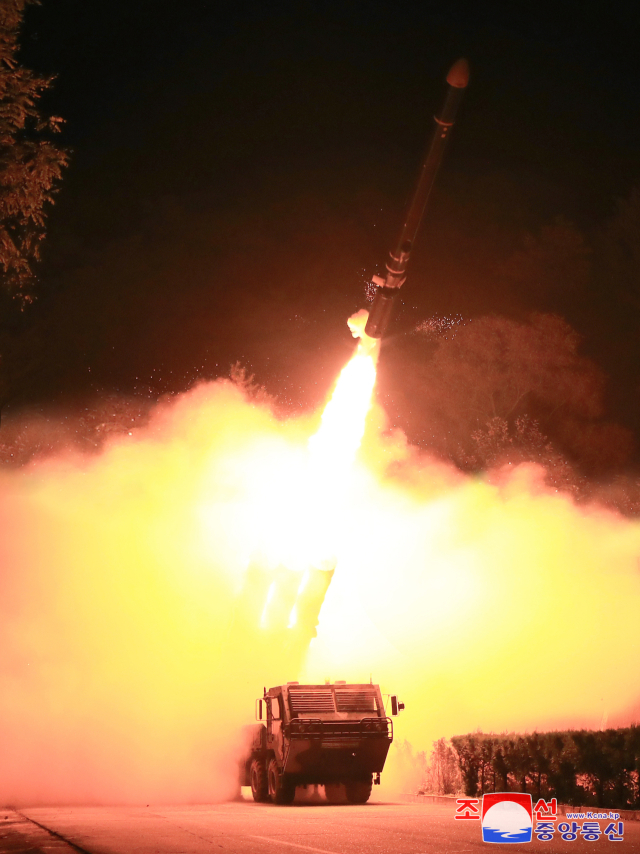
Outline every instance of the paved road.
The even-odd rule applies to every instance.
[[[105,807],[31,808],[18,811],[0,810],[0,852],[31,854],[169,854],[305,854],[463,854],[490,850],[482,840],[478,821],[453,821],[454,805],[430,804],[371,803],[363,806],[334,806],[323,803],[281,807],[248,802],[203,806],[157,807]],[[640,852],[640,822],[628,822],[625,827],[624,841],[612,844],[603,836],[596,842],[541,842],[536,840],[526,845],[509,845],[508,852],[520,849],[575,853]]]

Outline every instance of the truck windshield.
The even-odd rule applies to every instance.
[[[377,714],[378,706],[375,689],[366,687],[350,688],[334,688],[328,685],[310,687],[290,688],[289,695],[290,708],[293,715],[310,715],[315,713],[350,712]]]
[[[306,714],[314,712],[318,713],[323,712],[333,712],[336,710],[334,701],[333,692],[330,686],[320,686],[308,689],[290,689],[290,705],[292,713],[297,714]]]
[[[335,694],[337,710],[341,712],[363,712],[376,713],[377,707],[375,691],[365,689],[356,691],[352,691],[341,689],[336,689]]]

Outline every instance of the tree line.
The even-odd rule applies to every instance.
[[[622,809],[640,807],[640,724],[628,727],[600,731],[572,730],[543,733],[492,735],[479,732],[451,737],[451,747],[455,753],[465,795],[478,796],[488,792],[512,791],[529,792],[535,798],[557,798],[561,803]]]

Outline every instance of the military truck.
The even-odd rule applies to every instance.
[[[378,784],[393,736],[393,721],[387,715],[379,686],[372,684],[350,684],[340,682],[312,685],[290,682],[264,691],[263,698],[256,701],[256,719],[263,722],[246,727],[247,749],[240,763],[240,785],[250,786],[255,801],[288,804],[293,802],[297,786],[323,785],[329,802],[339,802],[344,796],[349,803],[362,804],[368,800],[374,783]],[[392,695],[389,700],[391,714],[396,715],[405,706]]]

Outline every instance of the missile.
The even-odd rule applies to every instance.
[[[390,320],[395,299],[406,277],[406,269],[415,239],[443,154],[449,136],[455,120],[456,112],[469,79],[469,68],[466,59],[459,59],[451,68],[446,79],[448,87],[443,107],[439,115],[434,116],[435,126],[433,137],[425,158],[414,194],[407,209],[401,233],[386,265],[386,277],[372,276],[372,283],[376,285],[376,291],[365,328],[366,335],[377,340],[383,336]]]

